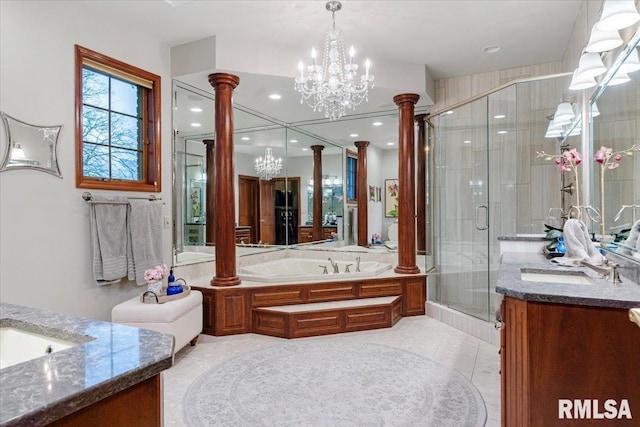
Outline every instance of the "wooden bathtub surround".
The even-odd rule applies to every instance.
[[[368,228],[368,194],[369,194],[367,186],[367,148],[371,142],[368,141],[356,141],[355,144],[358,150],[357,171],[357,206],[358,210],[357,219],[358,228],[357,243],[360,246],[367,247],[369,243]]]
[[[503,324],[501,331],[501,350],[502,427],[635,426],[640,418],[640,390],[638,386],[640,361],[640,328],[628,320],[628,309],[537,302],[505,297],[502,304]],[[617,402],[616,410],[620,409],[622,399],[627,399],[633,418],[609,419],[593,419],[593,406],[590,419],[559,419],[559,399],[598,399],[599,414],[605,413],[604,402],[611,398]]]
[[[318,241],[323,239],[322,199],[322,151],[325,147],[322,145],[314,145],[310,147],[313,151],[313,178],[314,182],[313,189],[313,240]]]
[[[426,141],[426,124],[425,122],[426,114],[417,114],[414,119],[418,127],[417,156],[417,175],[416,180],[417,184],[416,201],[416,213],[417,211],[416,226],[417,255],[425,255],[426,251],[426,199],[425,201],[426,190],[425,186],[426,180],[426,150],[427,146]]]
[[[233,286],[242,283],[236,273],[235,234],[235,207],[233,135],[233,116],[232,97],[233,91],[239,82],[239,77],[225,73],[209,74],[208,79],[215,91],[215,133],[216,137],[215,158],[215,181],[214,200],[215,220],[214,224],[216,264],[216,274],[211,281],[212,286]]]
[[[398,181],[399,190],[398,198],[398,264],[393,271],[402,274],[416,274],[420,272],[419,268],[416,264],[415,188],[414,121],[414,107],[420,97],[416,94],[400,94],[393,98],[394,102],[399,108],[399,145],[398,156],[399,160]]]
[[[215,228],[213,225],[215,222],[215,202],[214,197],[215,191],[215,140],[211,139],[205,139],[203,142],[206,148],[205,156],[206,166],[206,185],[205,189],[206,199],[206,225],[205,245],[210,246],[215,245]]]
[[[203,333],[217,336],[246,333],[257,333],[288,338],[332,334],[351,331],[390,327],[402,316],[425,315],[426,287],[426,274],[415,275],[295,284],[278,284],[262,286],[245,286],[229,288],[193,286],[203,293],[204,326]],[[337,301],[345,302],[341,307],[328,307],[313,304]],[[375,299],[381,297],[396,297],[384,302]]]

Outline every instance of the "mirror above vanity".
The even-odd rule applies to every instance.
[[[631,231],[632,227],[640,228],[640,168],[640,65],[638,47],[640,39],[640,26],[638,26],[626,46],[612,53],[610,70],[603,78],[602,85],[597,88],[590,100],[591,122],[591,146],[596,160],[593,164],[592,195],[592,204],[599,207],[602,213],[599,223],[595,225],[596,234],[610,235],[616,241],[609,244],[607,249],[640,263],[640,242],[637,238],[638,234]],[[630,235],[635,238],[634,242],[629,240]]]

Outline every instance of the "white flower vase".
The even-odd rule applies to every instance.
[[[163,287],[163,283],[159,280],[160,281],[156,281],[149,283],[148,284],[148,291],[154,292],[156,295],[160,295],[162,291]]]

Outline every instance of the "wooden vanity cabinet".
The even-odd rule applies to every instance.
[[[640,417],[640,328],[628,320],[628,309],[535,302],[505,296],[502,305],[501,356],[502,427],[637,426]],[[559,418],[560,399],[581,400],[591,399],[591,417],[575,419]],[[624,398],[628,401],[633,419],[595,419],[593,402],[596,398],[600,414],[605,413],[604,404],[607,399],[616,400],[618,410]]]
[[[298,226],[298,243],[306,243],[314,241],[313,236],[313,226]],[[331,238],[331,233],[337,233],[337,227],[333,226],[323,226],[323,240],[327,240]]]

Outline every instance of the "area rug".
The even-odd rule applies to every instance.
[[[245,354],[215,366],[194,381],[185,393],[183,403],[183,419],[188,426],[263,427],[394,426],[476,427],[485,425],[486,409],[480,393],[470,382],[455,370],[413,353],[381,345],[352,343],[344,341],[292,341],[258,351]]]

